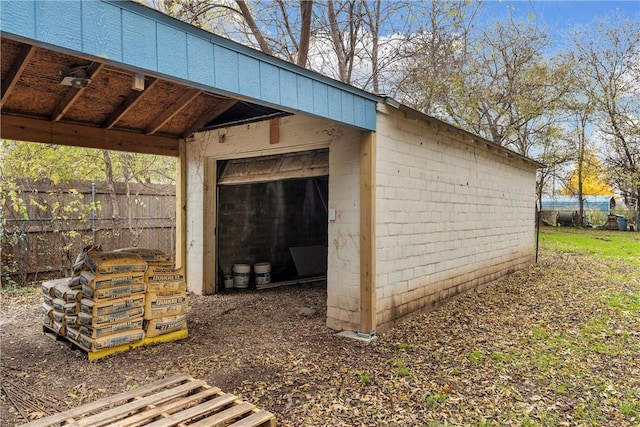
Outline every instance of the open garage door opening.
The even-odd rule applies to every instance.
[[[217,170],[217,237],[218,270],[217,291],[231,288],[230,280],[234,280],[234,287],[254,287],[263,288],[326,279],[327,267],[327,250],[328,150],[315,150],[306,152],[218,161]],[[250,268],[249,283],[244,283],[242,273]],[[266,268],[269,274],[265,277]]]

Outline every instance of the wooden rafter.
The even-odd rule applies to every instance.
[[[208,123],[218,117],[225,112],[237,104],[238,100],[234,99],[223,99],[211,109],[208,109],[204,112],[188,127],[184,131],[182,135],[183,138],[186,138],[190,136],[196,131],[202,128]]]
[[[81,88],[71,87],[63,99],[59,102],[51,116],[51,120],[55,122],[61,120],[62,118],[84,91],[87,88]],[[104,64],[96,62],[94,62],[87,68],[87,77],[91,79],[91,78],[95,77],[104,66]]]
[[[156,132],[165,124],[170,120],[203,92],[197,89],[189,89],[177,100],[174,102],[145,129],[145,134],[152,134]]]
[[[35,51],[35,47],[31,45],[23,45],[20,50],[16,59],[7,73],[6,77],[1,81],[1,88],[0,107],[2,107],[17,83],[22,73],[29,63],[29,62]]]
[[[106,120],[102,123],[101,127],[108,129],[112,128],[120,119],[140,101],[141,101],[144,96],[149,93],[152,88],[160,81],[154,78],[149,78],[144,90],[142,91],[137,91],[133,90],[118,108],[115,109]]]
[[[107,129],[61,122],[52,122],[45,120],[3,114],[0,130],[0,138],[54,144],[114,150],[170,156],[178,156],[178,139],[174,138],[123,131],[112,129]]]

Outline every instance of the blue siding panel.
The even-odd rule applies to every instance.
[[[281,95],[280,96],[280,103],[285,107],[294,109],[298,109],[298,96],[297,87],[296,74],[286,70],[281,69],[279,73],[279,79]]]
[[[12,3],[0,2],[0,28],[5,31],[21,36],[29,38],[36,38],[35,25],[35,17],[36,1],[17,1]]]
[[[123,26],[122,36],[123,52],[123,61],[134,66],[154,71],[157,71],[157,53],[156,30],[156,22],[140,15],[123,10],[122,20]]]
[[[297,84],[298,104],[298,108],[302,111],[313,111],[314,107],[313,90],[313,81],[305,76],[297,75]]]
[[[237,97],[292,112],[307,113],[366,129],[375,130],[378,97],[332,80],[178,21],[134,1],[96,0],[0,0],[0,30],[9,38],[23,39],[37,46],[68,53],[105,58],[109,63],[128,69],[152,74],[161,73],[170,80],[195,86],[205,90]]]
[[[320,82],[314,81],[313,84],[313,97],[312,97],[314,105],[312,112],[317,115],[324,117],[328,117],[329,109],[328,86]]]
[[[187,58],[187,45],[186,34],[178,29],[159,23],[157,26],[157,55],[158,71],[161,73],[174,76],[181,78],[186,79],[188,75],[187,67],[188,63]]]
[[[342,102],[341,91],[334,87],[328,87],[328,104],[329,108],[328,117],[334,120],[340,120],[342,117]]]
[[[122,61],[122,10],[101,2],[93,1],[83,3],[82,14],[82,31],[83,51],[89,54],[118,61]]]
[[[210,86],[215,86],[214,67],[214,52],[213,45],[199,37],[187,35],[187,46],[188,54],[187,58],[188,72],[187,78],[195,82]]]
[[[354,117],[355,119],[354,108],[354,95],[350,93],[346,92],[342,92],[341,95],[342,101],[341,105],[342,117],[342,121],[347,123],[354,124],[355,122]]]
[[[260,67],[260,63],[257,59],[246,56],[239,56],[239,65],[240,83],[239,88],[241,93],[253,98],[260,99],[261,95]]]
[[[80,51],[82,48],[82,22],[81,9],[82,3],[76,2],[42,1],[36,2],[36,36],[38,39],[61,47]],[[64,21],[64,25],[59,24]]]
[[[279,69],[273,65],[264,62],[260,64],[260,71],[261,89],[262,99],[268,102],[276,104],[280,103],[280,92]]]
[[[216,45],[214,49],[214,69],[216,85],[219,88],[226,91],[237,93],[239,89],[239,74],[238,53],[226,48]]]

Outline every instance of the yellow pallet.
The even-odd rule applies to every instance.
[[[55,333],[55,331],[45,325],[44,329],[45,333],[51,334],[55,335],[54,339],[65,341],[82,350],[87,354],[89,362],[111,355],[118,353],[129,351],[132,349],[147,345],[153,344],[170,342],[188,338],[188,330],[184,329],[150,338],[145,338],[140,341],[109,348],[93,352],[88,349],[84,346],[72,340],[67,337],[63,337]]]

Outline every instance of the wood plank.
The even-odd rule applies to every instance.
[[[149,93],[152,88],[160,81],[154,78],[149,78],[149,82],[146,85],[144,91],[136,91],[132,89],[128,96],[117,109],[116,108],[102,124],[101,127],[109,129],[113,127],[121,118],[139,102],[140,102],[145,95]]]
[[[135,427],[146,424],[162,414],[169,414],[186,409],[216,394],[222,394],[221,390],[216,387],[212,387],[200,392],[169,403],[165,403],[149,409],[149,410],[131,416],[110,425],[110,427]]]
[[[269,121],[269,135],[270,137],[269,142],[271,145],[280,143],[280,136],[279,132],[280,128],[280,119],[273,119]]]
[[[264,426],[275,427],[276,423],[275,416],[269,412],[262,410],[258,410],[248,417],[242,419],[237,421],[227,427],[249,427]]]
[[[208,109],[201,114],[190,126],[185,129],[182,135],[183,138],[188,138],[195,132],[201,129],[208,123],[218,117],[222,114],[227,111],[239,102],[238,100],[234,99],[222,99],[214,108]]]
[[[189,89],[177,100],[172,103],[163,113],[158,116],[149,124],[145,130],[144,134],[152,134],[156,132],[165,124],[170,120],[203,92],[197,89]]]
[[[211,295],[215,293],[216,275],[217,268],[216,249],[216,228],[217,224],[216,213],[216,206],[217,202],[216,197],[216,187],[217,183],[216,179],[217,161],[213,158],[205,158],[204,204],[203,215],[204,230],[202,231],[205,244],[203,258],[203,295]]]
[[[92,416],[86,417],[78,421],[73,425],[80,426],[93,426],[97,427],[105,425],[111,425],[111,423],[150,405],[160,404],[180,396],[193,390],[204,386],[206,383],[201,380],[194,380],[173,388],[149,396],[143,397]]]
[[[127,402],[136,397],[148,393],[189,380],[193,380],[189,375],[183,374],[179,374],[174,376],[139,387],[138,389],[132,390],[102,399],[74,408],[59,413],[54,415],[31,422],[25,425],[29,427],[43,427],[48,426],[81,416],[122,402]]]
[[[0,126],[0,137],[6,139],[93,148],[172,156],[178,156],[178,139],[174,138],[154,135],[147,135],[131,132],[66,123],[2,114],[2,126]]]
[[[62,100],[58,103],[51,116],[51,121],[59,121],[80,97],[86,88],[82,88],[70,87]],[[95,77],[104,66],[104,64],[96,62],[94,62],[87,68],[87,77],[91,79],[91,78]]]
[[[181,269],[186,282],[188,283],[188,279],[186,275],[186,260],[187,238],[186,233],[187,215],[186,196],[187,170],[186,147],[186,143],[184,139],[180,139],[178,147],[178,156],[176,168],[176,194],[175,192],[176,214],[175,224],[176,242],[175,265],[176,269]]]
[[[236,401],[237,397],[232,394],[225,394],[215,399],[208,401],[196,406],[180,412],[166,416],[166,417],[148,425],[148,427],[171,427],[199,416],[201,416],[211,411],[219,410],[219,409]]]
[[[11,94],[24,70],[28,65],[30,60],[35,52],[35,46],[25,44],[21,48],[17,57],[1,83],[0,108],[4,106],[4,104]]]
[[[242,402],[214,415],[208,417],[195,423],[189,425],[189,427],[216,427],[229,422],[236,418],[254,410],[255,406],[246,402]]]
[[[375,178],[376,170],[376,134],[372,132],[364,132],[360,146],[360,318],[359,333],[369,336],[375,335],[376,321],[376,245],[375,210],[376,206],[375,201],[376,182]]]

